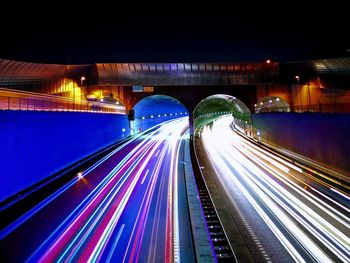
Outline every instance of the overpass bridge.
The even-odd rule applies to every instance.
[[[162,94],[176,98],[185,105],[191,113],[200,101],[211,95],[220,94],[225,94],[237,97],[245,103],[253,113],[260,109],[260,102],[269,101],[269,97],[278,97],[288,104],[291,111],[300,112],[310,111],[331,112],[349,112],[349,94],[348,90],[350,58],[339,58],[310,61],[290,62],[276,62],[268,60],[263,62],[249,63],[101,63],[86,65],[64,65],[42,64],[4,60],[0,60],[0,87],[52,94],[83,100],[87,98],[101,98],[111,96],[121,101],[127,111],[131,110],[138,101],[145,97],[155,94]]]

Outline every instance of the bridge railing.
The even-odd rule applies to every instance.
[[[263,108],[259,109],[256,113],[260,113],[279,112],[296,112],[300,113],[307,112],[331,113],[350,113],[350,103],[344,103],[346,102],[340,103],[321,103],[321,102],[317,104],[305,105],[294,105],[286,107],[271,107]]]
[[[99,113],[106,113],[125,114],[126,111],[124,106],[98,102],[94,101],[89,101],[82,99],[74,99],[31,92],[9,90],[7,89],[0,89],[0,110],[4,110],[47,111],[77,111]]]
[[[295,105],[290,107],[291,112],[301,112],[299,113],[305,112],[309,112],[330,113],[350,113],[350,103],[345,102],[331,103],[323,103],[321,102],[317,104],[305,105]]]
[[[0,110],[4,110],[47,111],[64,111],[83,112],[104,113],[125,114],[126,111],[124,106],[98,102],[94,101],[81,100],[61,97],[43,94],[28,92],[16,91],[4,89],[0,89]]]

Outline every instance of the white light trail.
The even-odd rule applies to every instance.
[[[312,187],[303,180],[307,177],[300,168],[262,149],[231,131],[232,117],[224,117],[214,122],[211,128],[207,126],[202,129],[201,139],[204,146],[223,182],[232,182],[228,188],[236,185],[287,250],[295,260],[300,261],[300,255],[288,240],[282,234],[275,223],[268,218],[272,215],[279,220],[281,225],[291,234],[314,259],[324,262],[328,262],[332,259],[313,241],[317,239],[320,242],[342,261],[346,262],[350,258],[349,218],[329,204],[329,200],[348,213],[348,208],[344,206]],[[261,199],[271,212],[267,213],[258,205],[257,199]],[[333,188],[326,188],[335,192],[348,199],[348,196]],[[322,196],[325,200],[302,187],[306,185],[310,189]],[[321,188],[325,188],[325,184],[316,179],[313,185],[319,184]],[[252,190],[254,195],[247,191],[246,187]]]

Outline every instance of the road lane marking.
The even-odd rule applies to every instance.
[[[118,243],[125,226],[125,224],[122,224],[120,230],[119,230],[115,240],[110,251],[106,260],[106,262],[110,262],[113,255],[116,247]]]
[[[141,184],[143,184],[149,172],[149,170],[148,168],[142,180]]]

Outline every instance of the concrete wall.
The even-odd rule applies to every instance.
[[[275,145],[279,146],[317,161],[327,165],[327,166],[334,167],[342,171],[350,172],[350,163],[349,159],[350,149],[350,114],[300,113],[265,113],[261,114],[254,114],[253,119],[253,126],[260,131],[262,140]]]
[[[275,85],[257,86],[256,89],[257,101],[267,96],[276,96],[286,101],[291,107],[291,111],[303,112],[307,111],[309,112],[350,113],[350,90],[341,90],[333,89],[322,86],[318,79],[314,80],[310,80],[307,84],[301,85]]]
[[[1,162],[0,175],[0,202],[21,190],[45,178],[92,153],[130,134],[127,115],[85,113],[65,112],[23,111],[0,111],[0,158]],[[125,133],[121,130],[125,128]]]

